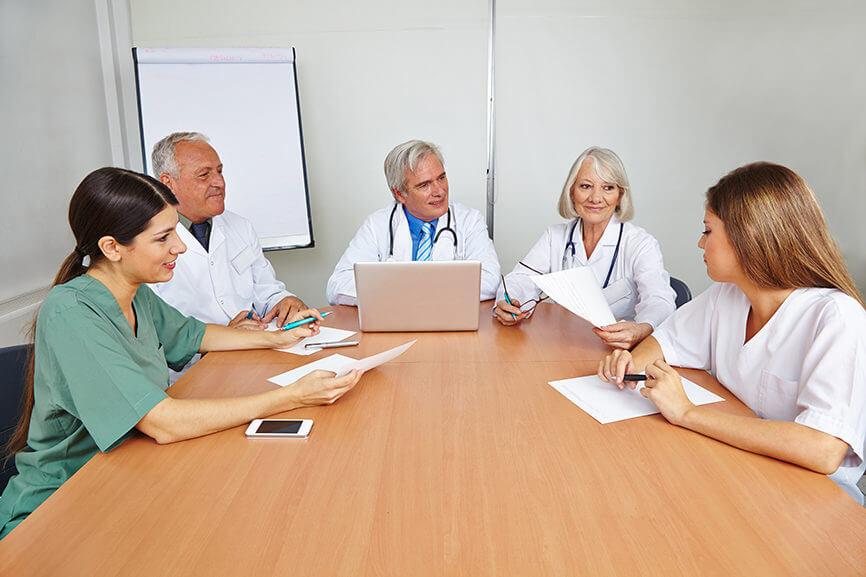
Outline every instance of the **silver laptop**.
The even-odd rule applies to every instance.
[[[427,261],[423,262],[379,262],[355,263],[354,272],[357,294],[360,329],[367,332],[465,331],[477,331],[479,323],[479,310],[481,263],[477,261]]]

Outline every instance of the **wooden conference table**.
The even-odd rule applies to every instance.
[[[365,375],[359,385],[333,406],[302,409],[281,416],[316,420],[309,440],[245,439],[243,427],[164,447],[140,435],[108,454],[98,454],[0,545],[0,576],[361,575],[589,575],[750,575],[866,575],[866,512],[824,476],[734,448],[670,425],[660,415],[600,425],[548,385],[547,381],[592,373],[605,350],[584,322],[555,305],[541,304],[534,318],[518,328],[503,328],[489,317],[490,303],[481,303],[481,326],[478,333],[362,334],[360,346],[340,353],[364,357],[417,337],[416,345],[395,361]],[[210,354],[170,390],[177,397],[231,396],[269,390],[267,378],[333,352],[301,357],[273,351]],[[729,399],[718,408],[744,414],[749,411],[705,373],[684,371],[688,377]],[[336,307],[325,325],[357,329],[355,308]]]

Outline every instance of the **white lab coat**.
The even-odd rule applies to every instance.
[[[173,278],[168,282],[151,285],[156,294],[185,315],[194,317],[204,322],[225,325],[242,310],[249,310],[253,302],[259,312],[271,308],[284,298],[292,295],[281,281],[276,279],[274,269],[264,256],[255,231],[251,223],[239,215],[227,211],[213,218],[208,253],[188,229],[178,222],[176,231],[187,247],[187,251],[178,258]]]
[[[856,484],[864,473],[866,449],[866,312],[856,300],[835,289],[815,288],[797,289],[790,295],[762,329],[744,344],[746,325],[751,303],[737,285],[718,283],[672,314],[653,334],[669,364],[708,371],[761,418],[799,423],[839,438],[850,446],[840,468],[830,477],[862,505],[864,499]]]
[[[658,241],[641,227],[625,222],[619,253],[607,288],[602,290],[615,318],[658,326],[675,310],[675,293],[670,286],[670,277],[664,267],[663,258]],[[602,236],[588,260],[579,224],[574,229],[573,237],[575,252],[572,266],[590,266],[600,286],[603,285],[611,265],[619,234],[620,221],[613,215]],[[546,274],[562,270],[571,221],[549,227],[521,261],[539,272]],[[523,303],[542,296],[541,291],[530,278],[538,274],[518,263],[504,279],[510,297]],[[504,288],[500,287],[496,300],[504,300]]]
[[[391,260],[402,262],[412,261],[412,241],[407,218],[401,206],[395,211],[393,220],[394,242],[393,256],[389,258],[389,219],[394,206],[392,204],[375,212],[364,221],[339,261],[327,283],[327,299],[332,304],[357,305],[357,295],[354,277],[354,263],[359,262],[379,262]],[[462,260],[476,260],[481,262],[481,281],[480,300],[494,299],[500,280],[500,266],[494,246],[488,235],[485,220],[479,211],[454,202],[450,206],[452,217],[451,227],[457,232],[457,246],[455,250],[452,235],[445,231],[434,245],[431,257],[433,261]],[[438,219],[437,232],[447,227],[447,213]]]

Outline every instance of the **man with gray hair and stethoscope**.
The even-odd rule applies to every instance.
[[[484,219],[479,211],[449,200],[449,187],[442,156],[437,146],[431,143],[412,139],[395,147],[385,158],[384,169],[387,183],[395,202],[375,212],[364,221],[339,261],[327,284],[327,297],[331,304],[357,305],[357,296],[354,277],[355,262],[476,260],[481,262],[481,279],[480,300],[494,299],[500,280],[500,265]]]

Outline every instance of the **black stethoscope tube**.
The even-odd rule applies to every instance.
[[[452,211],[449,205],[447,216],[446,228],[445,227],[438,231],[434,237],[432,245],[434,246],[444,232],[448,232],[452,235],[456,258],[457,240],[457,234],[451,225],[452,221]],[[393,257],[394,239],[393,219],[397,209],[400,205],[400,203],[395,203],[389,218],[389,251],[388,256],[389,258]]]
[[[611,263],[604,283],[602,289],[607,288],[615,266],[620,248],[623,231],[624,223],[620,223],[620,227],[617,242]],[[569,240],[565,247],[563,255],[563,262],[565,259],[565,253],[571,250],[572,264],[576,253],[573,235],[575,229],[580,220],[581,219],[575,219],[571,225],[568,236]]]

